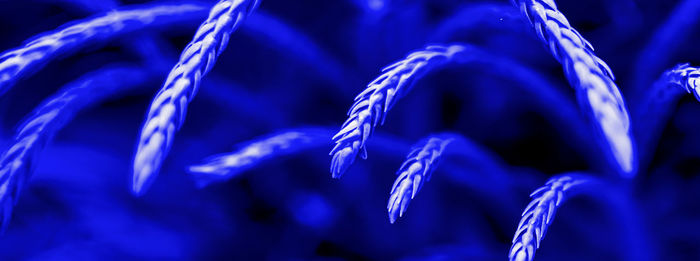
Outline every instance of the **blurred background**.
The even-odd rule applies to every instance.
[[[561,93],[561,103],[576,107],[576,97],[561,68],[510,1],[430,0],[263,0],[257,12],[235,33],[189,107],[187,118],[151,191],[137,199],[130,194],[131,164],[138,133],[151,100],[202,20],[133,33],[105,43],[94,44],[52,62],[0,98],[0,138],[3,150],[10,146],[16,127],[35,107],[65,84],[91,71],[116,63],[152,68],[148,83],[82,112],[55,136],[35,163],[36,170],[18,202],[7,231],[0,238],[0,260],[505,260],[521,213],[530,200],[529,194],[553,175],[573,171],[587,171],[614,185],[616,197],[602,200],[589,197],[576,197],[563,205],[536,255],[536,260],[700,260],[700,134],[700,104],[689,94],[671,106],[669,119],[659,127],[658,144],[645,149],[637,178],[624,181],[597,165],[585,152],[590,128],[577,139],[551,111],[557,109],[531,91],[534,84]],[[393,140],[389,147],[380,139],[369,141],[367,160],[357,160],[341,180],[330,179],[330,139],[327,147],[270,160],[232,180],[198,189],[186,169],[210,155],[232,151],[236,144],[282,129],[313,125],[339,128],[356,95],[388,65],[431,43],[464,43],[479,47],[497,62],[469,63],[446,67],[421,79],[409,94],[394,107],[377,133]],[[558,7],[611,67],[634,117],[635,102],[664,71],[681,62],[700,66],[700,0],[557,0]],[[386,204],[396,173],[413,143],[430,134],[445,131],[459,132],[499,156],[507,173],[505,179],[460,158],[446,158],[397,224],[388,223]],[[0,51],[19,47],[24,41],[65,24],[125,5],[171,3],[118,0],[0,0]],[[507,59],[532,72],[543,82],[535,82],[501,65]],[[579,121],[589,126],[582,114],[564,121]]]

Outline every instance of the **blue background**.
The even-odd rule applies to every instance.
[[[494,55],[513,59],[538,72],[575,103],[575,96],[559,65],[509,1],[385,0],[383,8],[374,9],[364,0],[263,0],[258,10],[281,21],[314,42],[327,56],[317,59],[304,53],[300,35],[288,35],[289,41],[272,40],[245,26],[236,32],[189,107],[188,114],[156,183],[146,195],[137,199],[129,193],[131,163],[138,132],[151,99],[166,77],[164,72],[136,90],[85,111],[61,131],[37,161],[35,174],[16,206],[8,231],[0,237],[0,260],[236,259],[277,260],[313,259],[324,260],[455,260],[504,260],[530,192],[558,173],[592,168],[567,141],[571,136],[557,128],[557,123],[538,110],[520,82],[504,72],[482,65],[453,66],[426,76],[394,107],[378,132],[396,137],[404,143],[393,151],[378,150],[370,143],[368,160],[358,160],[341,180],[331,180],[329,172],[331,142],[325,147],[269,161],[231,181],[198,190],[185,168],[210,155],[233,150],[235,144],[281,129],[312,125],[339,127],[354,98],[385,66],[430,43],[464,42],[481,47]],[[627,256],[643,256],[651,260],[700,260],[700,164],[700,104],[688,94],[675,107],[652,156],[634,180],[622,181],[608,173],[595,174],[617,184],[631,210],[626,216],[602,202],[583,197],[570,200],[562,207],[536,255],[537,260],[620,260]],[[574,26],[596,47],[596,53],[610,65],[626,98],[638,94],[656,78],[677,63],[700,64],[700,24],[695,17],[681,17],[689,24],[645,60],[645,46],[660,37],[657,32],[681,1],[656,0],[558,1],[559,8]],[[0,138],[7,147],[17,124],[44,99],[78,76],[116,62],[153,66],[125,45],[146,34],[158,40],[158,50],[174,64],[181,50],[192,37],[198,23],[125,36],[109,43],[95,45],[53,62],[0,98]],[[395,174],[413,142],[439,131],[457,131],[496,153],[512,169],[511,191],[487,194],[496,187],[488,172],[463,167],[453,174],[437,170],[396,225],[389,224],[385,207]],[[0,1],[0,51],[16,48],[32,36],[94,13],[64,0]],[[473,8],[472,14],[453,19],[455,29],[446,35],[435,35],[441,24],[464,8]],[[631,246],[620,243],[633,236],[641,243]],[[499,7],[492,14],[474,6]],[[146,3],[142,1],[121,1],[125,4]],[[340,73],[327,63],[336,63]]]

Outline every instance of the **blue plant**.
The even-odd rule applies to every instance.
[[[527,87],[523,88],[535,97],[543,113],[548,114],[565,128],[576,141],[572,141],[582,152],[590,157],[592,162],[599,162],[597,154],[586,141],[590,136],[572,105],[567,102],[565,96],[557,91],[553,84],[528,68],[510,59],[493,55],[475,46],[464,44],[453,44],[447,46],[433,45],[411,53],[403,60],[386,67],[382,75],[369,84],[367,88],[355,98],[355,102],[348,113],[349,117],[334,138],[336,145],[330,153],[333,157],[331,165],[331,172],[335,178],[339,178],[354,161],[359,152],[361,157],[366,158],[366,149],[364,144],[369,138],[373,129],[379,124],[383,124],[387,113],[399,99],[403,97],[423,75],[449,64],[458,64],[473,63],[487,66],[488,70],[493,73],[506,73],[513,78],[523,82]]]
[[[415,144],[397,172],[398,176],[393,184],[387,206],[390,222],[394,223],[398,218],[403,216],[410,202],[420,190],[425,182],[429,181],[432,175],[441,159],[453,155],[462,156],[471,160],[486,164],[496,161],[488,157],[490,153],[459,134],[446,132],[428,136]],[[490,170],[498,169],[498,167],[491,167]]]
[[[435,45],[409,54],[405,59],[388,66],[382,70],[383,74],[370,83],[366,89],[356,97],[348,113],[349,117],[342,126],[340,131],[333,138],[336,144],[330,153],[333,157],[331,165],[331,173],[334,178],[340,178],[343,174],[354,161],[358,154],[363,158],[367,157],[365,145],[373,129],[379,124],[383,124],[387,112],[412,88],[415,81],[425,74],[434,69],[448,63],[464,50],[463,46],[458,45],[446,46],[439,46]]]
[[[687,64],[680,64],[675,67],[669,71],[665,75],[671,84],[675,85],[680,87],[688,93],[693,94],[696,99],[700,100],[700,69],[696,67],[693,67],[686,63]]]
[[[114,66],[110,68],[104,68],[88,74],[62,88],[58,93],[47,99],[21,124],[17,131],[10,147],[2,153],[0,160],[0,200],[2,221],[0,220],[0,230],[4,232],[9,222],[13,207],[19,197],[20,193],[31,176],[41,151],[51,140],[56,133],[71,120],[75,117],[78,112],[88,107],[115,96],[119,93],[137,87],[145,82],[148,74],[141,68],[133,67]]]
[[[235,177],[264,161],[281,156],[291,154],[329,144],[329,140],[331,133],[329,129],[316,127],[307,127],[280,131],[263,137],[257,138],[252,141],[240,145],[236,151],[212,156],[206,159],[200,164],[190,166],[188,170],[193,175],[200,186],[205,186],[216,181],[224,181]]]
[[[260,2],[257,0],[220,0],[211,10],[208,18],[198,29],[192,41],[184,50],[178,62],[168,76],[162,88],[153,100],[142,128],[134,161],[132,190],[134,194],[139,195],[143,194],[156,178],[163,160],[169,151],[172,144],[175,133],[182,125],[184,121],[188,104],[195,95],[200,84],[200,80],[211,70],[218,56],[226,47],[231,33],[236,30],[245,19],[247,15],[255,9]]]
[[[645,94],[638,97],[635,101],[635,122],[638,122],[640,129],[644,131],[637,134],[638,143],[644,153],[641,155],[647,163],[651,154],[654,149],[658,138],[659,132],[665,126],[673,104],[678,101],[684,92],[694,95],[696,99],[700,99],[698,88],[700,73],[696,67],[693,67],[688,64],[680,64],[667,71],[654,83],[650,87]]]
[[[536,30],[539,37],[544,43],[548,45],[552,54],[564,67],[567,77],[577,92],[580,101],[585,110],[596,120],[597,129],[603,138],[602,142],[618,171],[624,176],[631,177],[636,174],[636,154],[631,131],[629,117],[624,100],[617,86],[613,81],[614,77],[612,72],[606,63],[594,54],[592,45],[580,35],[578,31],[571,26],[566,18],[557,8],[553,0],[512,0],[513,4],[520,8],[524,16],[528,18],[530,22]]]
[[[111,11],[96,17],[70,23],[62,26],[58,30],[41,34],[26,42],[23,46],[6,52],[0,55],[0,96],[6,92],[22,77],[26,77],[34,73],[57,56],[73,52],[86,45],[98,42],[103,42],[127,33],[148,28],[171,26],[180,22],[196,19],[203,14],[204,9],[201,5],[187,4],[172,4],[170,5],[146,6],[121,9],[116,11]]]
[[[535,251],[539,248],[540,244],[553,220],[557,210],[563,202],[579,193],[587,187],[597,182],[594,178],[585,175],[577,174],[565,174],[552,178],[543,186],[534,191],[531,195],[532,200],[523,212],[521,219],[512,242],[513,244],[509,253],[509,259],[515,261],[530,261],[534,259]]]
[[[550,239],[567,234],[566,240],[551,240],[538,260],[697,260],[700,255],[696,228],[697,168],[700,140],[696,134],[700,77],[694,40],[700,0],[677,1],[641,0],[599,1],[586,3],[549,0],[469,1],[314,0],[307,2],[271,1],[259,12],[260,0],[190,0],[125,6],[118,0],[48,0],[37,3],[0,1],[0,25],[6,49],[34,34],[25,44],[0,54],[0,141],[7,143],[0,155],[0,233],[0,260],[256,259],[284,260],[293,259],[499,259],[532,261],[556,214],[560,221]],[[436,188],[424,191],[420,199],[429,202],[395,225],[387,224],[380,205],[392,181],[387,207],[390,224],[395,224],[437,169]],[[377,151],[372,160],[355,166],[353,175],[340,182],[318,176],[317,166],[327,166],[329,158],[316,153],[330,148],[330,173],[340,179],[358,157],[367,158],[367,146]],[[283,128],[279,127],[333,124],[346,98],[358,93],[342,126]],[[385,126],[395,137],[376,131],[399,100],[403,104],[391,114],[398,121]],[[388,66],[361,91],[358,82],[371,79],[378,66],[409,53],[406,57]],[[417,82],[433,72],[440,75],[421,82],[420,97],[405,97]],[[563,202],[581,193],[595,200],[595,205],[573,200],[558,214]],[[163,168],[171,174],[160,176],[158,190],[143,198]],[[162,84],[154,98],[146,86],[158,78]],[[223,56],[231,35],[240,28],[241,34]],[[532,194],[529,205],[524,195],[549,180]],[[508,240],[524,205],[513,239]],[[455,130],[425,136],[436,130]],[[217,154],[198,161],[199,155]],[[591,41],[602,48],[595,53]]]

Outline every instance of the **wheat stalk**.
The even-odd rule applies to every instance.
[[[604,150],[610,155],[616,169],[624,176],[630,177],[636,174],[636,154],[629,122],[629,116],[623,98],[614,82],[614,77],[608,65],[593,53],[593,47],[569,23],[565,17],[557,8],[553,0],[512,0],[513,4],[520,8],[524,15],[534,27],[540,39],[548,45],[552,54],[563,66],[567,77],[572,85],[576,90],[579,98],[586,111],[590,111],[596,124],[596,128],[603,137],[602,143],[608,148]]]
[[[641,95],[636,97],[637,99],[633,105],[634,111],[633,117],[638,125],[638,131],[637,136],[639,147],[641,148],[640,153],[641,164],[650,164],[649,158],[654,150],[655,143],[658,141],[658,135],[668,119],[673,104],[678,101],[684,91],[692,94],[700,101],[700,68],[694,67],[687,64],[680,64],[667,71],[652,84],[650,89],[646,91]]]
[[[241,85],[216,75],[211,75],[202,80],[202,86],[207,86],[201,89],[201,96],[209,103],[216,105],[225,110],[237,115],[243,116],[246,121],[252,124],[260,124],[267,128],[274,128],[281,126],[289,125],[288,112],[283,109],[276,106],[261,106],[268,102],[267,97],[251,92]],[[257,108],[255,111],[249,108]]]
[[[162,48],[163,44],[158,38],[146,33],[136,33],[122,40],[127,48],[135,54],[139,55],[144,60],[150,64],[154,68],[169,68],[172,64],[159,49]],[[68,9],[79,9],[85,13],[93,13],[104,12],[118,8],[120,6],[120,2],[116,0],[103,0],[99,1],[89,0],[52,0],[61,3]],[[205,7],[202,7],[202,11],[204,11]]]
[[[449,40],[457,32],[463,33],[474,28],[483,29],[486,25],[490,26],[497,25],[498,28],[505,27],[510,27],[522,31],[523,27],[520,15],[517,10],[510,5],[506,4],[485,2],[487,3],[471,3],[456,11],[449,17],[443,20],[433,29],[430,38],[431,42],[444,42]]]
[[[109,12],[95,17],[70,23],[61,27],[57,30],[41,34],[18,48],[6,52],[0,55],[0,95],[4,94],[22,77],[28,76],[36,72],[43,66],[60,55],[73,52],[90,43],[108,40],[127,33],[148,28],[163,27],[177,23],[196,19],[204,15],[205,9],[202,5],[184,4],[169,4],[165,5],[132,7]]]
[[[266,136],[257,138],[240,146],[236,151],[212,156],[205,159],[203,163],[191,166],[188,169],[201,187],[205,186],[216,181],[224,181],[236,177],[241,173],[250,169],[269,159],[292,154],[302,151],[328,145],[332,133],[329,128],[307,127],[280,131]]]
[[[146,74],[142,68],[120,67],[102,69],[86,75],[62,88],[57,94],[49,98],[38,107],[34,111],[19,127],[9,148],[5,150],[0,159],[0,211],[2,215],[0,226],[4,231],[10,219],[12,209],[18,198],[21,190],[31,175],[39,154],[42,150],[52,139],[55,133],[71,120],[78,112],[111,96],[118,92],[138,86],[146,80]]]
[[[321,77],[334,85],[342,88],[331,88],[344,96],[350,95],[351,90],[350,86],[356,78],[348,74],[346,68],[331,55],[325,51],[307,35],[274,16],[263,12],[256,12],[255,15],[250,16],[241,30],[262,44],[266,44],[277,49],[280,53],[294,57],[307,64],[318,72],[313,75]]]
[[[678,1],[674,9],[663,24],[659,26],[649,39],[648,43],[642,49],[637,60],[634,64],[634,82],[632,92],[627,92],[638,95],[646,95],[642,88],[646,88],[669,62],[677,51],[679,46],[694,34],[690,33],[697,25],[700,17],[696,15],[700,10],[700,2],[695,0]]]
[[[550,179],[544,186],[537,189],[530,195],[532,199],[530,203],[525,209],[512,242],[512,246],[509,252],[509,259],[513,261],[529,261],[533,260],[535,252],[539,247],[541,241],[554,218],[557,209],[564,201],[580,192],[585,187],[594,183],[595,180],[591,177],[578,174],[565,174]]]
[[[176,131],[184,122],[187,106],[196,93],[202,77],[208,73],[214,65],[217,57],[225,48],[231,34],[259,4],[259,0],[220,0],[211,10],[208,18],[200,26],[193,39],[185,48],[178,62],[170,72],[163,86],[153,100],[140,134],[133,166],[133,174],[132,191],[136,196],[144,193],[157,176],[161,165],[171,146]]]

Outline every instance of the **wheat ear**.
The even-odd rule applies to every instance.
[[[372,131],[379,123],[383,124],[386,114],[391,107],[410,90],[416,80],[433,69],[449,63],[456,55],[464,50],[462,45],[442,46],[433,45],[410,54],[404,59],[387,67],[382,70],[383,74],[370,83],[366,89],[356,97],[353,105],[348,113],[349,117],[342,126],[340,131],[332,138],[336,144],[330,153],[332,156],[331,171],[333,178],[339,178],[354,161],[359,152],[363,158],[367,158],[365,145]]]
[[[175,133],[184,122],[187,106],[196,93],[199,87],[201,78],[211,70],[219,54],[225,49],[231,33],[235,31],[245,19],[259,4],[259,0],[220,0],[211,10],[208,18],[200,26],[193,39],[185,48],[178,62],[170,72],[163,86],[153,100],[141,131],[134,160],[132,190],[135,195],[141,195],[146,191],[158,174],[160,167],[172,144]]]
[[[186,4],[168,4],[155,6],[151,5],[120,9],[90,18],[66,24],[57,30],[41,34],[18,48],[6,52],[0,55],[0,96],[6,92],[22,77],[28,76],[36,72],[44,65],[60,55],[73,52],[90,43],[99,41],[103,42],[130,32],[150,28],[170,26],[174,23],[179,23],[203,17],[207,9],[200,5]]]
[[[425,182],[429,181],[434,170],[436,169],[441,158],[445,156],[447,148],[457,141],[464,139],[460,135],[451,133],[442,133],[431,135],[416,143],[412,148],[406,159],[397,172],[398,177],[393,184],[387,206],[390,223],[394,223],[398,218],[403,216],[410,202],[422,187]]]
[[[433,173],[442,159],[451,156],[457,156],[463,161],[474,163],[474,170],[478,169],[482,172],[492,174],[490,178],[501,180],[506,178],[507,172],[501,165],[500,159],[496,155],[465,137],[457,133],[446,132],[430,135],[414,144],[402,165],[397,172],[397,177],[392,187],[387,205],[389,220],[392,224],[400,217],[404,215],[411,200],[413,200],[424,184],[429,181]],[[444,171],[453,173],[456,167],[447,162]],[[507,184],[495,184],[501,186]]]
[[[567,101],[566,97],[555,89],[547,80],[525,66],[509,59],[492,55],[477,47],[464,44],[455,44],[447,46],[433,45],[409,54],[407,58],[384,69],[382,75],[368,85],[364,92],[358,95],[340,132],[333,138],[336,144],[330,154],[333,155],[331,170],[333,177],[340,177],[354,161],[359,152],[364,158],[366,153],[364,144],[378,123],[383,122],[387,112],[395,102],[408,92],[414,83],[425,74],[446,64],[460,63],[475,63],[487,68],[489,72],[495,72],[501,75],[507,74],[511,78],[523,82],[524,90],[532,94],[540,105],[542,111],[563,124],[568,133],[573,137],[572,143],[584,154],[588,155],[592,162],[596,162],[597,154],[592,152],[592,148],[588,147],[590,135],[573,105]],[[576,140],[584,142],[573,142]]]
[[[552,54],[563,66],[570,83],[576,90],[581,104],[586,111],[590,111],[598,131],[603,137],[602,142],[605,152],[610,155],[612,165],[623,176],[630,177],[635,175],[636,167],[636,154],[629,122],[629,116],[622,95],[613,81],[614,77],[608,65],[593,53],[593,47],[571,26],[566,18],[557,8],[553,0],[512,0],[513,4],[520,8],[522,12],[536,30],[537,34],[542,41],[548,45]]]
[[[133,53],[138,55],[152,67],[159,68],[169,68],[173,63],[166,61],[168,60],[160,49],[163,45],[162,40],[161,40],[154,36],[146,33],[136,33],[128,37],[126,37],[122,40],[127,48]],[[63,4],[65,9],[78,9],[85,13],[99,13],[104,12],[118,8],[121,3],[117,0],[103,0],[99,1],[91,0],[53,0]],[[203,6],[202,11],[206,10]],[[205,15],[203,11],[201,16]]]
[[[669,83],[679,87],[686,91],[688,93],[693,94],[696,99],[700,102],[700,68],[691,66],[687,63],[685,64],[680,64],[665,73],[665,77],[668,79]]]
[[[57,94],[49,98],[38,107],[34,111],[19,127],[13,140],[0,159],[0,210],[2,218],[0,225],[4,231],[9,221],[12,209],[18,198],[20,192],[31,175],[39,154],[46,145],[50,142],[54,135],[58,131],[73,118],[78,112],[111,96],[118,92],[138,86],[147,80],[146,74],[142,68],[120,67],[102,69],[86,75],[62,88]]]
[[[537,189],[530,195],[532,200],[522,213],[522,217],[512,241],[512,246],[509,252],[509,259],[513,261],[532,261],[534,257],[535,252],[539,247],[541,241],[554,218],[557,208],[566,200],[577,194],[587,186],[596,182],[594,178],[579,174],[566,174],[549,179],[545,185]]]
[[[673,108],[673,104],[677,102],[684,92],[693,94],[698,101],[700,98],[700,68],[690,66],[689,64],[680,64],[667,71],[652,84],[650,89],[635,98],[639,99],[633,105],[634,111],[633,115],[640,131],[636,134],[639,146],[641,148],[640,153],[641,164],[650,164],[649,159],[657,141],[661,130],[665,124]]]
[[[227,180],[235,177],[241,173],[250,169],[269,159],[291,154],[310,149],[328,145],[332,133],[330,128],[309,127],[285,130],[262,137],[257,138],[247,143],[243,144],[234,152],[215,155],[205,159],[203,163],[189,167],[189,171],[193,176],[201,187],[205,186],[213,182],[218,182]]]

